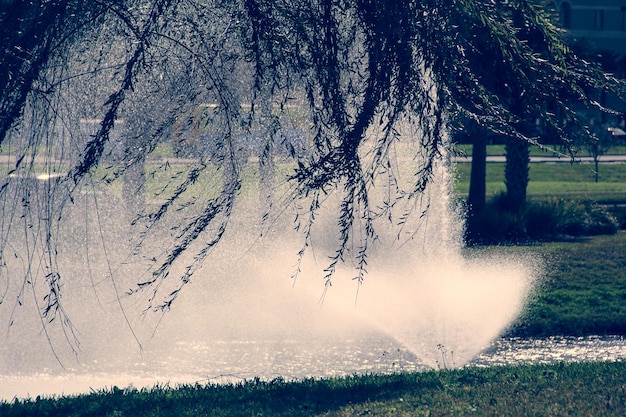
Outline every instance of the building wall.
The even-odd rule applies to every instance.
[[[620,54],[626,54],[626,0],[551,0],[552,6],[558,14],[562,27],[568,30],[568,35],[575,39],[586,39],[599,49],[608,49]]]

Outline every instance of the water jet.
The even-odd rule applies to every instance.
[[[142,313],[143,296],[124,294],[150,266],[145,256],[128,256],[132,246],[124,217],[115,210],[125,203],[104,189],[86,187],[64,214],[66,221],[59,224],[58,259],[67,289],[63,294],[65,312],[72,322],[43,328],[36,309],[28,309],[29,298],[23,295],[18,308],[5,300],[0,311],[4,323],[12,321],[2,345],[0,374],[15,379],[50,381],[73,390],[70,381],[98,384],[111,377],[111,384],[143,384],[150,380],[181,382],[277,375],[284,377],[326,376],[356,372],[384,372],[462,366],[489,345],[519,312],[538,272],[523,259],[488,254],[467,256],[461,244],[462,223],[460,213],[454,209],[448,190],[449,176],[446,170],[431,186],[428,213],[415,228],[404,227],[412,234],[399,240],[397,231],[381,231],[376,245],[372,247],[369,269],[363,284],[353,279],[354,269],[349,265],[340,265],[326,289],[321,278],[328,263],[328,250],[333,248],[336,225],[331,201],[320,212],[311,240],[314,244],[303,258],[297,278],[290,279],[302,239],[287,216],[260,239],[255,215],[249,210],[234,216],[221,244],[191,279],[189,290],[181,293],[172,310],[164,314]],[[36,277],[27,270],[38,263],[36,256],[31,256],[29,265],[21,257],[33,250],[27,247],[6,265],[6,270]]]

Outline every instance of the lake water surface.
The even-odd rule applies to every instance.
[[[122,357],[105,361],[94,360],[66,367],[63,371],[44,369],[29,373],[10,373],[0,376],[0,400],[29,397],[84,393],[112,387],[152,387],[156,384],[199,384],[236,382],[257,377],[267,380],[281,377],[287,380],[309,377],[326,377],[357,374],[428,370],[433,369],[392,339],[372,335],[329,343],[325,340],[316,341],[282,340],[177,342],[171,349],[146,351],[140,356],[131,359]],[[494,366],[514,364],[530,364],[581,361],[613,361],[626,360],[626,340],[622,337],[553,337],[545,339],[500,338],[495,341],[465,366]],[[440,355],[434,367],[456,367],[454,352],[448,352],[444,346],[435,346]]]

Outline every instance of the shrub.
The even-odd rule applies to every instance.
[[[567,200],[560,198],[554,198],[542,203],[535,203],[546,205],[549,207],[554,207],[555,214],[558,215],[557,230],[558,233],[572,236],[587,236],[603,234],[615,234],[619,229],[619,225],[615,217],[603,206],[599,205],[592,201],[588,200]]]
[[[527,202],[525,209],[519,212],[512,212],[507,210],[503,203],[503,193],[494,197],[481,212],[468,217],[467,224],[466,241],[470,244],[483,244],[516,243],[532,240],[544,241],[564,236],[587,236],[603,234],[615,234],[619,229],[619,224],[616,218],[604,207],[589,200],[572,200],[560,198],[550,198],[544,201],[536,202]]]

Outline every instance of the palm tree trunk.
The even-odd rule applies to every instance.
[[[506,154],[505,177],[506,192],[505,201],[505,208],[512,212],[518,212],[525,207],[527,192],[527,187],[529,180],[529,143],[520,139],[511,137],[507,139],[505,147]]]
[[[487,137],[486,132],[479,132],[477,131],[473,138],[472,159],[470,177],[469,193],[467,202],[470,215],[479,213],[484,209],[486,200],[486,166],[487,144]]]

